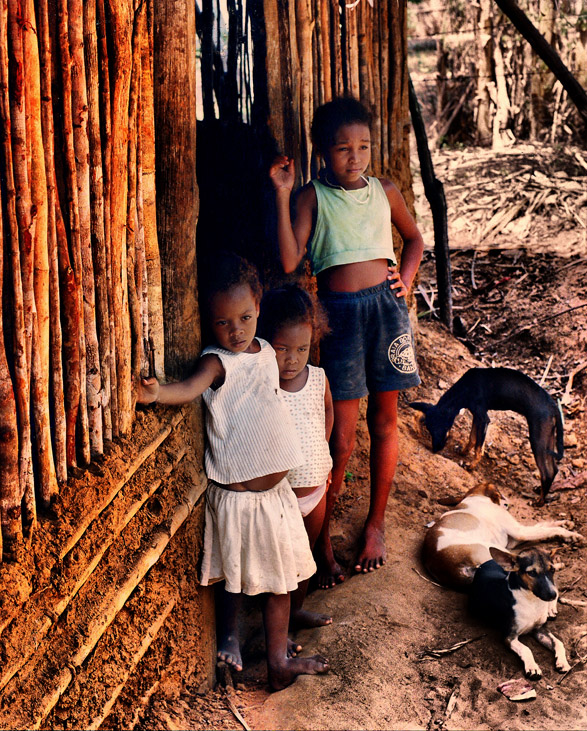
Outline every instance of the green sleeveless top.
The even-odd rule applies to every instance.
[[[378,178],[369,176],[367,186],[357,190],[347,190],[340,187],[330,187],[317,180],[312,180],[317,199],[317,218],[314,232],[308,246],[308,253],[314,275],[332,266],[378,259],[387,259],[394,264],[398,263],[393,248],[391,222],[391,210],[387,196]]]

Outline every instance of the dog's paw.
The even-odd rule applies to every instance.
[[[547,615],[548,619],[553,619],[557,617],[558,611],[557,600],[555,599],[549,603]]]
[[[562,660],[557,660],[555,664],[555,669],[560,673],[565,673],[571,671],[571,667],[566,658]]]
[[[524,670],[525,675],[528,679],[537,680],[542,677],[542,672],[539,666],[533,661],[525,663]]]
[[[551,521],[550,524],[553,527],[558,527],[566,529],[570,531],[574,530],[575,524],[572,520],[558,520],[556,521]]]

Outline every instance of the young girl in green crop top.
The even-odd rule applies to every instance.
[[[320,587],[329,588],[345,578],[334,556],[329,535],[329,520],[343,480],[346,464],[353,450],[360,398],[369,394],[367,420],[371,441],[370,464],[371,495],[370,506],[357,554],[355,571],[365,573],[380,568],[386,561],[384,514],[396,467],[398,450],[397,401],[399,391],[419,384],[419,380],[405,298],[417,272],[423,250],[423,240],[399,190],[390,180],[364,176],[370,162],[370,114],[357,100],[342,97],[317,108],[312,125],[312,142],[325,164],[318,178],[301,189],[297,197],[293,225],[290,215],[290,199],[295,177],[293,159],[283,156],[276,159],[269,172],[276,194],[280,256],[285,273],[294,271],[307,252],[318,286],[318,295],[328,314],[331,334],[322,341],[320,365],[325,369],[331,387],[334,404],[334,426],[330,443],[333,467],[324,523],[315,551]],[[397,269],[390,224],[394,224],[403,239],[402,261]]]

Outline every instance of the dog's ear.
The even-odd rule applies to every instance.
[[[489,549],[492,559],[507,572],[516,570],[518,566],[518,555],[494,547],[490,547]]]
[[[408,405],[412,408],[420,411],[426,414],[431,408],[435,405],[430,403],[424,402],[412,402]]]

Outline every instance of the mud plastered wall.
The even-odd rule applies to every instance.
[[[138,719],[142,705],[160,684],[180,675],[198,685],[209,682],[214,646],[212,605],[208,590],[197,586],[196,569],[201,543],[203,477],[198,467],[201,457],[192,437],[201,422],[195,406],[171,413],[162,407],[139,413],[132,438],[114,445],[97,475],[89,473],[67,484],[50,520],[42,521],[27,555],[17,565],[5,563],[2,568],[4,592],[0,618],[2,668],[0,678],[0,724],[2,728],[99,728],[112,711],[129,729]]]
[[[195,179],[195,12],[188,2],[135,3],[125,0],[43,0],[22,2],[0,1],[1,231],[3,274],[0,363],[0,396],[3,430],[0,445],[0,499],[3,545],[0,584],[0,728],[64,728],[133,727],[154,689],[178,676],[206,685],[211,679],[214,627],[211,596],[196,584],[203,519],[202,424],[200,407],[134,409],[133,382],[148,366],[143,342],[151,340],[156,375],[178,377],[188,370],[200,347],[194,244],[199,194]]]

